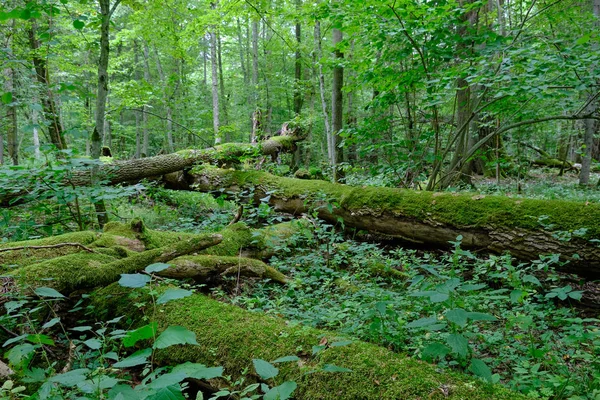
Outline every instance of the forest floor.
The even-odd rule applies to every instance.
[[[530,263],[521,263],[509,256],[471,252],[462,248],[460,236],[450,243],[450,250],[416,248],[391,241],[384,242],[356,233],[343,232],[341,228],[318,220],[314,214],[307,214],[311,229],[297,234],[281,245],[268,263],[289,277],[288,285],[273,284],[270,280],[226,278],[218,285],[209,289],[203,286],[196,288],[215,298],[247,309],[283,318],[291,322],[338,332],[352,338],[377,344],[405,355],[433,363],[442,369],[450,369],[476,375],[490,382],[499,383],[533,398],[550,399],[600,399],[600,282],[557,272],[561,265],[558,255],[542,256]],[[239,209],[237,204],[207,194],[151,188],[146,192],[112,202],[111,215],[124,221],[138,216],[151,229],[197,233],[220,231],[231,221]],[[576,175],[569,173],[562,177],[536,169],[524,180],[503,180],[499,186],[493,179],[478,178],[474,181],[479,193],[486,194],[596,202],[600,202],[600,189],[578,187]],[[275,212],[266,203],[256,207],[245,204],[241,221],[256,229],[292,219]]]
[[[531,263],[520,263],[506,255],[477,254],[461,249],[459,237],[449,251],[416,249],[391,243],[382,244],[357,239],[352,235],[344,234],[336,227],[309,217],[315,227],[311,235],[292,238],[269,263],[290,277],[290,283],[284,287],[265,281],[240,281],[232,277],[210,291],[213,297],[258,312],[263,312],[314,327],[337,331],[357,339],[373,342],[410,356],[436,363],[440,367],[472,373],[473,359],[482,361],[489,370],[486,379],[504,384],[533,398],[572,399],[600,399],[600,332],[599,327],[600,283],[555,271],[560,265],[557,256],[545,256]],[[167,192],[160,190],[137,205],[137,212],[146,212],[145,220],[153,228],[193,231],[217,230],[231,219],[236,207],[228,202],[216,204],[208,195]],[[478,191],[486,194],[600,202],[600,190],[579,188],[575,174],[558,177],[547,172],[535,171],[520,183],[521,194],[516,180],[505,180],[498,186],[494,180],[480,178],[475,181]],[[246,207],[242,221],[254,226],[270,225],[287,219],[266,207]],[[447,342],[452,334],[465,340],[459,345]],[[148,200],[154,207],[148,213]],[[203,200],[190,203],[192,197]]]

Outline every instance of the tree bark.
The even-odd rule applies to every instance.
[[[321,105],[324,121],[324,125],[327,144],[328,158],[330,164],[334,163],[334,148],[333,137],[329,121],[329,116],[327,102],[325,96],[325,84],[322,65],[321,62],[322,54],[320,21],[315,21],[314,33],[315,47],[316,49],[315,54],[316,58],[315,63],[318,67],[317,80],[318,78]]]
[[[344,70],[342,64],[344,56],[339,47],[343,38],[342,33],[339,29],[332,29],[333,38],[334,54],[336,64],[333,69],[332,94],[332,143],[333,147],[332,151],[333,159],[333,180],[336,182],[343,178],[343,171],[338,167],[343,161],[343,148],[341,147],[342,139],[340,134],[343,127],[343,95],[342,90],[344,82]]]
[[[218,144],[222,142],[219,131],[219,103],[218,70],[217,42],[216,35],[216,28],[213,27],[213,30],[210,34],[211,63],[212,89],[212,99],[213,117],[213,121],[214,143]]]
[[[51,142],[58,150],[63,150],[67,148],[65,139],[58,105],[50,85],[49,77],[49,73],[46,60],[40,53],[41,46],[39,41],[36,36],[36,25],[34,21],[28,32],[30,47],[33,53],[33,61],[36,78],[42,89],[42,95],[41,93],[43,115],[48,124],[48,131]]]
[[[253,187],[256,203],[270,193],[269,204],[279,211],[297,215],[317,209],[320,218],[335,224],[342,218],[346,227],[387,235],[403,240],[435,247],[447,247],[461,235],[463,248],[489,251],[497,253],[508,252],[519,259],[528,260],[536,259],[542,254],[560,254],[562,259],[570,261],[563,269],[571,272],[592,276],[600,276],[600,249],[591,239],[600,237],[600,204],[551,200],[517,199],[503,197],[466,194],[419,192],[392,188],[354,187],[317,181],[306,181],[277,177],[263,172],[204,169],[188,176],[188,184],[200,191],[238,192]],[[581,238],[573,232],[585,230]],[[337,204],[331,208],[327,204]]]

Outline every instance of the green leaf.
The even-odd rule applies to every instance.
[[[433,360],[437,358],[441,358],[450,353],[451,349],[443,344],[438,342],[436,342],[429,345],[423,350],[422,355],[424,359],[429,360]]]
[[[181,326],[169,326],[157,339],[154,345],[154,348],[163,349],[173,345],[182,344],[190,344],[197,345],[196,334]]]
[[[54,289],[47,287],[39,287],[34,290],[34,293],[41,297],[59,298],[63,298],[66,297]]]
[[[581,45],[588,43],[591,39],[591,34],[589,33],[579,38],[576,42],[576,44]]]
[[[139,400],[142,398],[140,393],[136,391],[128,385],[119,384],[113,387],[108,393],[108,400]]]
[[[460,326],[460,327],[464,327],[467,324],[468,314],[464,309],[460,308],[456,308],[448,311],[445,314],[447,320]]]
[[[177,384],[178,385],[174,385],[160,389],[155,393],[145,398],[147,400],[186,400],[182,393],[181,385]]]
[[[182,372],[171,372],[162,375],[155,379],[150,383],[145,385],[147,388],[156,389],[160,389],[175,385],[187,378],[186,374]]]
[[[132,288],[139,288],[144,287],[147,283],[151,281],[151,277],[146,275],[138,274],[121,274],[121,278],[118,282],[120,286]]]
[[[468,312],[467,314],[469,319],[473,320],[474,321],[496,321],[497,319],[496,317],[492,315],[487,313],[475,312]]]
[[[164,304],[170,301],[187,297],[193,294],[193,292],[188,290],[180,289],[167,289],[157,300],[157,304]]]
[[[31,334],[27,336],[27,340],[35,344],[42,344],[54,346],[55,342],[48,336],[43,334]]]
[[[43,329],[47,329],[55,325],[60,322],[60,318],[58,317],[56,317],[45,323],[42,327]]]
[[[151,273],[159,272],[168,269],[170,266],[170,264],[162,263],[153,263],[155,264],[148,265],[145,269],[144,271],[150,274]]]
[[[581,300],[583,291],[571,291],[573,292],[569,292],[568,295],[569,297],[575,300]]]
[[[217,377],[221,377],[223,372],[223,367],[213,367],[209,368],[202,364],[198,363],[193,363],[188,362],[175,366],[171,372],[184,373],[188,378],[201,379],[212,379]]]
[[[70,371],[60,374],[54,376],[48,379],[49,383],[50,382],[58,383],[64,386],[70,387],[74,387],[80,382],[85,380],[90,372],[90,370],[86,368],[81,368],[83,369],[78,369]]]
[[[291,381],[287,381],[282,384],[278,386],[272,388],[264,395],[263,400],[285,400],[289,399],[294,391],[296,390],[297,386],[296,382]]]
[[[28,343],[23,343],[12,348],[6,353],[6,357],[11,364],[16,367],[24,366],[33,354],[35,352],[36,346],[32,344]]]
[[[329,345],[331,348],[336,347],[341,347],[349,345],[353,343],[351,340],[348,340],[344,341],[334,342]]]
[[[271,362],[273,363],[292,362],[298,361],[300,360],[299,357],[295,356],[284,356],[286,357],[281,357]]]
[[[157,325],[155,321],[149,324],[141,327],[133,331],[128,332],[124,338],[123,336],[123,345],[126,347],[133,347],[138,341],[153,338],[155,337],[157,330]]]
[[[463,335],[457,334],[450,334],[446,339],[447,344],[449,345],[453,352],[457,354],[462,357],[465,357],[468,353],[469,346],[467,339]]]
[[[82,21],[77,19],[73,21],[73,27],[78,30],[81,30],[85,27],[85,23]]]
[[[86,346],[93,350],[97,350],[101,348],[102,347],[102,343],[100,340],[93,338],[83,342]]]
[[[152,349],[148,348],[147,349],[143,349],[136,352],[130,356],[117,363],[113,364],[114,367],[119,368],[127,368],[140,365],[147,364],[148,360],[152,353]]]
[[[263,380],[267,380],[272,378],[278,375],[279,369],[274,366],[270,363],[261,359],[253,359],[254,366],[257,373]]]
[[[6,347],[11,344],[21,341],[29,336],[29,334],[25,334],[9,339],[5,342],[4,343],[2,347]]]
[[[523,282],[526,282],[531,283],[537,286],[541,286],[541,283],[535,276],[527,274],[522,277]]]
[[[99,389],[103,390],[108,389],[116,385],[119,381],[118,379],[105,375],[100,375],[77,383],[77,387],[83,392],[88,394],[95,393]]]
[[[420,328],[434,324],[438,322],[438,319],[435,317],[425,317],[427,318],[422,318],[413,322],[406,324],[406,327],[410,329]]]
[[[347,368],[339,367],[335,365],[331,364],[325,364],[321,370],[325,372],[352,372],[352,370]]]
[[[443,302],[449,299],[449,295],[445,293],[436,293],[430,296],[430,301],[433,303],[438,303]]]
[[[12,103],[13,99],[13,96],[11,92],[5,92],[1,97],[1,99],[2,103],[7,104],[8,104]]]
[[[525,292],[521,290],[512,290],[510,294],[510,298],[512,302],[516,303],[520,301],[526,293],[527,292]]]
[[[469,369],[474,374],[484,379],[489,382],[492,382],[492,372],[490,368],[481,360],[473,358],[471,362]]]

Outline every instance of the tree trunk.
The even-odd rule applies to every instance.
[[[315,50],[316,48],[315,54],[316,58],[315,63],[318,67],[317,79],[318,79],[321,103],[322,110],[324,121],[325,132],[327,144],[327,150],[329,163],[331,166],[334,162],[334,151],[335,145],[333,141],[333,137],[329,122],[329,116],[327,102],[325,96],[325,84],[322,65],[320,61],[322,57],[321,34],[320,21],[316,20],[314,30]]]
[[[332,143],[333,147],[332,151],[333,159],[332,169],[334,182],[337,182],[343,178],[343,171],[338,167],[343,161],[343,148],[341,147],[342,139],[340,134],[343,127],[343,95],[342,91],[343,85],[343,68],[342,64],[344,56],[340,49],[338,48],[343,38],[342,33],[339,29],[333,29],[333,38],[334,54],[336,63],[333,69],[332,96]]]
[[[6,129],[7,144],[9,157],[11,158],[13,165],[19,165],[19,159],[18,136],[17,113],[15,103],[17,101],[15,91],[15,71],[13,67],[9,67],[4,70],[5,83],[4,84],[4,92],[12,94],[11,104],[6,105],[5,125]]]
[[[63,150],[67,148],[66,142],[64,136],[62,124],[60,118],[60,113],[58,105],[50,85],[49,77],[49,73],[47,65],[46,58],[40,53],[41,45],[36,36],[36,25],[34,21],[28,32],[30,47],[33,53],[33,61],[36,78],[42,89],[41,97],[42,101],[42,109],[44,118],[47,122],[49,136],[52,143],[58,150]]]
[[[168,90],[169,83],[164,73],[157,48],[155,45],[153,49],[156,59],[156,63],[160,81],[161,81],[163,101],[163,105],[166,111],[167,133],[167,146],[168,152],[172,153],[175,151],[174,148],[172,121],[172,109],[170,105],[171,98],[168,94]]]
[[[144,104],[142,107],[142,122],[143,130],[142,157],[149,157],[149,138],[148,115],[146,112],[147,106]],[[144,79],[149,86],[152,80],[150,72],[149,61],[149,50],[148,46],[145,41],[143,45],[144,77]]]
[[[222,111],[222,121],[223,125],[229,125],[228,117],[227,96],[225,90],[224,78],[223,74],[222,59],[221,38],[219,34],[217,34],[217,44],[218,66],[219,85],[220,97],[220,103]],[[225,142],[230,142],[231,138],[228,130],[225,135]]]
[[[435,247],[447,247],[461,235],[463,248],[485,250],[500,253],[507,251],[519,259],[528,260],[538,259],[541,254],[560,254],[563,260],[571,261],[563,268],[571,272],[592,276],[600,276],[600,249],[591,239],[600,237],[600,204],[551,200],[518,199],[470,194],[421,192],[389,188],[353,187],[317,181],[306,181],[277,177],[263,172],[204,169],[188,176],[188,184],[200,191],[239,192],[253,187],[256,204],[269,193],[269,204],[279,211],[297,215],[317,209],[320,218],[335,224],[342,218],[346,227],[387,235],[403,240]],[[581,237],[570,232],[585,229],[585,234]],[[328,208],[327,204],[337,204]]]
[[[213,121],[214,143],[218,144],[222,142],[219,131],[219,102],[218,69],[217,43],[216,34],[216,30],[210,33],[211,64],[212,78],[212,99],[213,117]]]

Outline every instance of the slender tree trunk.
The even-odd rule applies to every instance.
[[[12,104],[6,105],[6,111],[5,120],[7,144],[9,157],[11,158],[13,165],[19,165],[18,144],[18,135],[17,114],[15,104],[16,100],[15,89],[15,71],[13,67],[9,67],[4,70],[5,83],[4,84],[4,91],[7,93],[11,93],[12,97]]]
[[[67,148],[66,142],[64,136],[62,124],[60,118],[60,113],[58,105],[50,86],[49,75],[46,59],[40,53],[41,44],[36,36],[36,24],[34,21],[28,32],[30,47],[33,53],[33,62],[37,81],[40,85],[42,90],[41,96],[42,102],[42,109],[45,120],[48,121],[48,131],[51,142],[57,149],[62,150]]]
[[[343,178],[343,173],[338,167],[343,161],[343,148],[341,147],[342,139],[340,134],[343,127],[343,93],[342,93],[344,74],[343,66],[341,65],[344,55],[338,47],[343,38],[342,32],[338,29],[332,29],[333,36],[334,54],[336,61],[333,71],[332,94],[332,123],[333,147],[332,151],[333,159],[333,164],[332,162],[334,181],[336,182]]]
[[[170,105],[171,99],[168,95],[168,88],[169,84],[164,73],[158,52],[155,45],[153,48],[156,60],[156,64],[158,72],[159,78],[161,82],[163,100],[163,104],[165,108],[167,116],[166,115],[167,129],[167,146],[170,153],[174,152],[173,128],[172,121],[172,110]]]
[[[303,103],[302,82],[302,66],[301,41],[302,37],[301,30],[301,24],[299,20],[297,20],[295,26],[296,49],[295,54],[295,66],[294,97],[294,113],[298,116],[301,112]],[[296,0],[296,7],[299,12],[302,4],[302,0]]]
[[[594,137],[598,129],[598,124],[596,120],[588,119],[584,123],[585,128],[584,143],[584,155],[582,161],[582,165],[579,178],[579,185],[587,185],[589,182],[591,167],[594,141]],[[600,0],[592,0],[593,13],[595,18],[594,27],[597,30],[600,26]],[[588,114],[594,114],[597,112],[600,105],[598,100],[594,98],[588,107]],[[597,78],[595,82],[599,82]],[[600,179],[598,183],[600,184]]]
[[[143,139],[142,148],[142,152],[141,156],[145,157],[149,156],[149,134],[148,119],[148,115],[145,111],[147,110],[147,106],[143,104],[142,109]],[[144,79],[149,85],[152,79],[150,71],[149,62],[149,49],[147,43],[144,42],[143,47],[144,73]]]
[[[329,122],[329,116],[327,102],[325,96],[325,84],[322,65],[319,61],[315,61],[318,66],[318,71],[317,75],[319,86],[322,110],[324,121],[325,132],[327,141],[328,159],[331,165],[334,159],[333,147],[334,149],[333,138]],[[320,21],[315,21],[314,35],[315,45],[316,53],[315,51],[316,60],[320,60],[322,56],[321,36]]]
[[[214,31],[210,33],[211,65],[212,74],[212,95],[213,117],[214,144],[218,144],[221,143],[221,138],[219,132],[219,107],[218,74],[218,60],[217,49],[216,28],[213,27]]]
[[[228,117],[227,96],[225,90],[222,62],[222,54],[221,39],[220,34],[217,34],[218,72],[219,80],[219,87],[221,96],[220,101],[222,113],[222,122],[224,126],[229,124]],[[226,131],[225,141],[230,142],[231,140],[230,133]]]
[[[100,50],[100,54],[98,66],[98,81],[96,105],[95,125],[91,139],[91,154],[92,158],[97,159],[100,157],[104,134],[104,126],[106,103],[108,92],[108,85],[109,81],[108,70],[109,53],[110,49],[109,34],[111,14],[121,1],[115,0],[111,10],[110,0],[99,0],[101,14]],[[104,201],[101,200],[95,203],[95,207],[99,224],[102,228],[108,221],[108,217]],[[97,171],[93,171],[93,175],[97,175]]]
[[[240,57],[240,67],[242,71],[244,84],[246,85],[249,83],[248,72],[246,68],[245,55],[244,49],[243,42],[242,30],[239,17],[236,19],[237,27],[238,41],[238,45]]]
[[[251,143],[257,143],[259,137],[262,129],[262,124],[260,119],[261,115],[258,102],[259,98],[258,91],[258,44],[259,28],[257,19],[253,19],[251,26],[252,26],[252,105],[254,109],[251,116],[252,127],[251,138]]]

